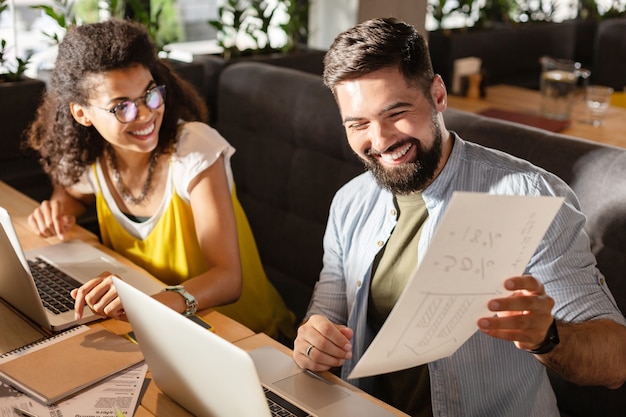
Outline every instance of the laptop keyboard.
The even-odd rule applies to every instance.
[[[289,402],[276,394],[265,387],[263,387],[270,410],[272,416],[285,417],[314,417],[310,415],[310,414],[294,405]]]
[[[69,293],[72,289],[80,287],[80,283],[41,258],[37,258],[28,262],[30,269],[40,296],[45,307],[54,313],[58,314],[72,310],[74,307],[74,300]]]

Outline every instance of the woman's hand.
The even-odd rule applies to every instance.
[[[76,222],[76,216],[65,213],[63,203],[58,200],[44,200],[39,207],[34,210],[28,217],[29,226],[40,236],[45,237],[51,237],[56,236],[60,239],[63,240],[67,232],[73,227]]]
[[[113,275],[109,272],[103,272],[97,277],[89,281],[77,289],[72,290],[71,294],[75,301],[75,316],[77,320],[83,316],[85,304],[96,314],[105,317],[109,317],[127,321],[126,315],[112,280]]]

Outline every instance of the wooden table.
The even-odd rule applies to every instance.
[[[448,95],[448,107],[474,113],[478,113],[493,108],[511,111],[540,115],[540,95],[539,91],[508,85],[495,85],[486,88],[486,98],[474,99],[452,95]],[[611,106],[604,118],[604,125],[595,128],[588,122],[589,118],[585,102],[581,101],[574,106],[569,126],[559,133],[570,135],[620,147],[626,147],[626,108]]]
[[[0,180],[0,205],[8,211],[12,218],[17,233],[22,245],[25,250],[52,244],[59,242],[57,238],[40,238],[32,232],[27,223],[27,217],[31,213],[38,203],[4,183]],[[17,314],[3,302],[0,302],[0,354],[42,338],[45,333]],[[174,402],[163,395],[159,396],[160,391],[153,382],[150,382],[135,416],[184,416],[189,414]],[[231,342],[236,342],[256,334],[251,330],[218,312],[208,309],[197,313],[212,325],[216,334]],[[97,237],[89,231],[77,226],[72,231],[69,237],[83,240],[108,253],[117,260],[133,268],[139,268],[127,259],[100,244]],[[112,319],[99,322],[115,334],[123,335],[130,331],[131,327],[128,323]],[[158,407],[154,407],[154,398],[158,398]]]
[[[59,242],[58,238],[40,238],[31,231],[27,223],[27,218],[38,203],[0,181],[0,206],[4,207],[11,215],[18,235],[25,250]],[[218,312],[208,309],[197,313],[213,326],[215,334],[247,350],[269,345],[275,346],[287,354],[291,353],[289,349],[264,334],[256,334],[248,328]],[[41,338],[44,333],[22,318],[3,303],[0,303],[0,354]],[[167,417],[193,416],[160,391],[153,381],[150,382],[134,415],[138,417],[152,417],[156,416]],[[135,268],[139,268],[120,255],[101,245],[95,235],[77,226],[72,232],[71,237],[81,239],[110,254],[119,261]],[[387,409],[399,416],[407,415],[348,384],[327,371],[324,376],[343,385]],[[99,322],[115,334],[123,335],[132,329],[128,323],[111,319]]]

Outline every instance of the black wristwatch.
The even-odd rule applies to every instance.
[[[532,350],[528,350],[530,353],[539,355],[546,354],[550,352],[558,345],[560,341],[557,328],[556,321],[554,318],[553,321],[547,332],[546,337],[540,346]]]

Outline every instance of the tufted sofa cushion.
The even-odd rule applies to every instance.
[[[605,85],[613,87],[617,91],[623,91],[626,87],[626,18],[617,18],[613,19],[604,20],[598,23],[597,32],[594,41],[593,70],[592,69],[591,79],[593,83]]]
[[[234,175],[240,199],[252,227],[267,274],[299,320],[303,317],[322,265],[322,240],[331,199],[339,188],[363,169],[348,145],[334,98],[319,76],[293,70],[256,63],[240,63],[229,66],[221,73],[218,94],[218,119],[216,127],[237,150],[232,160]]]
[[[15,188],[35,199],[41,200],[50,196],[52,187],[38,160],[38,156],[31,150],[26,150],[21,146],[24,139],[24,132],[29,125],[34,120],[37,108],[45,91],[45,81],[27,78],[18,82],[2,84],[0,95],[0,114],[2,114],[2,124],[0,128],[0,179]]]

